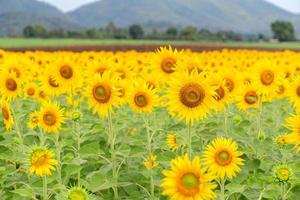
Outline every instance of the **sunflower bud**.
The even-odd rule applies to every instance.
[[[292,176],[292,172],[291,168],[286,165],[278,165],[275,169],[274,174],[276,179],[280,182],[287,182],[290,178]]]
[[[70,189],[69,192],[68,196],[68,200],[87,200],[89,199],[88,194],[85,189],[78,187],[74,187]]]

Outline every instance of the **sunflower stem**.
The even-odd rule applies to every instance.
[[[151,133],[149,129],[149,116],[146,116],[145,123],[147,135],[147,149],[149,157],[152,155],[152,139],[153,135]],[[149,170],[150,182],[150,191],[151,197],[154,197],[154,192],[155,188],[154,183],[152,172],[152,169]]]
[[[228,135],[228,120],[227,109],[225,106],[224,113],[224,134],[226,138]]]
[[[115,144],[116,136],[114,131],[113,128],[112,117],[110,112],[108,117],[109,119],[109,132],[111,156],[112,170],[112,174],[115,181],[116,181],[116,185],[112,187],[114,193],[114,197],[115,199],[119,199],[118,190],[118,179],[117,166],[116,159]]]
[[[190,122],[188,125],[188,145],[187,143],[188,148],[188,152],[187,152],[190,158],[192,157],[192,126]]]
[[[221,196],[220,200],[225,200],[226,199],[225,194],[225,184],[226,180],[225,179],[221,179],[223,180],[220,180],[220,186],[221,192]]]
[[[21,145],[23,145],[23,138],[20,126],[19,121],[17,117],[17,114],[15,112],[15,108],[13,105],[11,109],[13,117],[15,120],[15,128],[20,141]],[[17,103],[16,101],[15,103]]]
[[[48,200],[47,187],[47,176],[44,176],[43,179],[43,200]]]
[[[55,143],[56,149],[56,151],[58,163],[57,167],[58,179],[59,184],[63,185],[62,184],[61,169],[61,146],[59,142],[59,135],[60,137],[59,133],[56,133]]]
[[[281,196],[282,200],[286,200],[286,185],[283,181],[283,183],[281,183]]]

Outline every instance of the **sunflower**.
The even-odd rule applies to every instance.
[[[171,133],[167,135],[166,142],[168,147],[173,151],[177,150],[179,145],[177,143],[177,139],[175,135]]]
[[[39,123],[39,112],[35,111],[31,113],[30,112],[29,118],[29,122],[28,120],[27,126],[28,128],[33,129],[37,127],[38,127]]]
[[[144,165],[147,170],[150,170],[157,167],[158,166],[157,157],[156,155],[149,155],[144,161]]]
[[[234,97],[235,96],[237,91],[238,91],[239,85],[241,84],[238,77],[235,75],[239,73],[238,72],[237,70],[232,68],[228,66],[225,67],[225,68],[218,72],[222,77],[222,78],[230,96]]]
[[[284,138],[286,142],[292,144],[296,144],[298,147],[300,144],[300,115],[296,114],[297,115],[292,115],[292,116],[287,118],[287,123],[286,127],[290,130],[291,130],[291,133],[287,134],[286,134]]]
[[[9,100],[13,99],[19,96],[21,92],[21,84],[18,79],[17,79],[15,74],[11,73],[7,73],[3,72],[0,76],[0,92],[3,98]]]
[[[297,111],[300,111],[300,76],[297,77],[297,78],[290,83],[288,88],[287,89],[287,95],[289,99],[289,101],[293,104]]]
[[[55,167],[58,163],[58,161],[54,159],[53,160],[54,154],[54,153],[46,148],[38,147],[32,150],[29,156],[30,169],[29,170],[30,174],[34,174],[33,173],[38,176],[48,176],[52,174],[52,172],[50,172],[55,170]]]
[[[98,113],[99,115],[103,117],[107,116],[110,112],[112,112],[113,107],[119,105],[120,101],[120,92],[116,86],[115,87],[116,83],[117,80],[115,76],[112,76],[111,72],[107,71],[106,71],[101,75],[95,75],[91,81],[88,85],[86,91],[86,95],[88,98],[88,102],[90,107],[93,108],[93,111]]]
[[[196,120],[205,118],[207,114],[213,106],[214,88],[209,85],[207,80],[200,74],[196,70],[191,73],[176,73],[172,78],[169,83],[169,88],[165,97],[167,101],[166,105],[171,115],[178,118],[180,120],[184,120],[188,123],[192,123]]]
[[[49,69],[49,71],[47,70],[45,74],[41,76],[40,80],[41,82],[40,90],[46,91],[47,95],[52,96],[57,96],[61,95],[64,91],[65,90],[62,83],[59,83],[54,77],[51,73]]]
[[[12,128],[14,124],[14,120],[12,115],[11,114],[9,107],[9,103],[7,101],[3,100],[2,99],[1,104],[2,114],[4,121],[5,126],[7,130],[11,129]]]
[[[39,125],[42,129],[48,133],[57,133],[61,128],[63,121],[64,123],[64,118],[63,109],[60,108],[57,103],[43,103],[41,108],[39,112],[39,116],[38,119]]]
[[[254,87],[258,88],[258,93],[263,96],[266,100],[271,100],[275,95],[276,97],[276,92],[278,85],[279,81],[283,78],[284,75],[280,73],[280,71],[271,61],[267,60],[262,60],[264,61],[260,61],[254,66],[252,74],[253,74],[253,83]]]
[[[236,99],[236,103],[238,108],[243,111],[246,112],[251,108],[257,108],[259,107],[261,102],[261,98],[258,93],[256,88],[255,88],[251,85],[247,85],[246,87],[245,85],[240,87],[238,93],[237,91]]]
[[[215,199],[216,196],[213,190],[216,188],[216,185],[211,182],[214,178],[211,174],[207,173],[205,169],[200,163],[200,158],[196,157],[192,160],[189,159],[187,154],[186,156],[181,156],[176,158],[171,161],[171,169],[162,171],[164,176],[165,176],[162,181],[161,186],[163,189],[163,195],[169,196],[171,200],[191,200],[195,199],[200,200],[206,200]]]
[[[228,89],[225,84],[225,80],[222,80],[221,76],[220,76],[217,74],[215,74],[215,75],[209,78],[209,83],[212,87],[216,88],[215,91],[215,95],[213,96],[214,100],[214,109],[216,109],[216,111],[220,111],[224,110],[225,106],[229,103],[230,99],[230,95],[229,94]]]
[[[131,107],[134,112],[152,112],[154,107],[155,106],[159,103],[159,99],[157,95],[156,94],[156,90],[149,87],[145,81],[141,80],[135,80],[134,84],[133,85],[128,92],[128,101]]]
[[[178,52],[176,49],[172,49],[172,47],[168,46],[170,47],[161,47],[156,53],[156,59],[154,59],[154,66],[155,74],[160,75],[161,75],[165,78],[169,78],[171,74],[173,74],[176,70],[176,65],[180,55],[181,55],[182,52]]]
[[[221,138],[217,138],[210,143],[207,147],[204,153],[204,162],[208,169],[220,179],[224,179],[228,177],[230,179],[237,175],[235,174],[241,171],[240,167],[243,165],[244,160],[240,158],[243,153],[237,150],[238,146],[235,142],[230,139],[225,139],[227,138],[219,137]]]
[[[38,87],[35,83],[31,82],[30,82],[26,83],[26,84],[24,88],[24,95],[27,97],[31,97],[33,98],[37,96],[37,93]]]
[[[68,192],[68,200],[88,200],[90,199],[88,194],[86,190],[80,187],[72,187],[74,188],[70,188]]]
[[[80,67],[75,65],[77,64],[73,62],[75,61],[65,59],[67,60],[56,61],[58,62],[55,64],[55,68],[51,70],[53,77],[51,75],[51,79],[54,79],[56,82],[56,84],[60,84],[60,86],[62,86],[65,91],[69,91],[74,88],[81,84],[81,79],[82,81],[80,74]]]
[[[292,175],[293,175],[292,170],[289,166],[285,165],[279,165],[275,167],[274,171],[274,175],[276,179],[280,182],[288,182]]]

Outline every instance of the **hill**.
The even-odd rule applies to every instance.
[[[21,33],[24,27],[31,24],[41,24],[46,26],[49,28],[63,28],[68,30],[72,30],[79,29],[80,25],[73,19],[56,8],[46,3],[41,2],[34,0],[0,0],[0,35],[12,35]]]
[[[263,0],[188,0],[101,0],[83,6],[69,13],[71,17],[78,21],[83,25],[91,27],[98,27],[103,26],[112,21],[120,26],[127,26],[134,23],[145,24],[166,24],[178,26],[192,25],[201,28],[206,28],[212,30],[231,30],[243,33],[270,33],[270,23],[277,19],[293,21],[296,29],[300,31],[300,26],[299,22],[300,16],[295,15],[277,7]]]

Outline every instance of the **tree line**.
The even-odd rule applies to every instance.
[[[23,36],[27,38],[78,38],[101,39],[141,39],[164,40],[199,40],[222,41],[262,40],[268,40],[269,38],[262,34],[257,34],[245,35],[231,31],[222,31],[214,32],[204,29],[199,29],[193,26],[188,26],[181,28],[175,27],[170,27],[163,31],[155,29],[152,29],[152,31],[145,31],[143,27],[138,24],[134,24],[130,26],[125,28],[121,27],[117,27],[112,21],[105,27],[97,29],[95,28],[78,31],[67,31],[63,29],[47,29],[45,26],[37,24],[38,25],[30,25],[26,26],[23,30]],[[271,28],[273,33],[273,38],[282,41],[291,41],[295,40],[295,36],[293,24],[289,22],[285,21],[276,21],[271,24]]]

